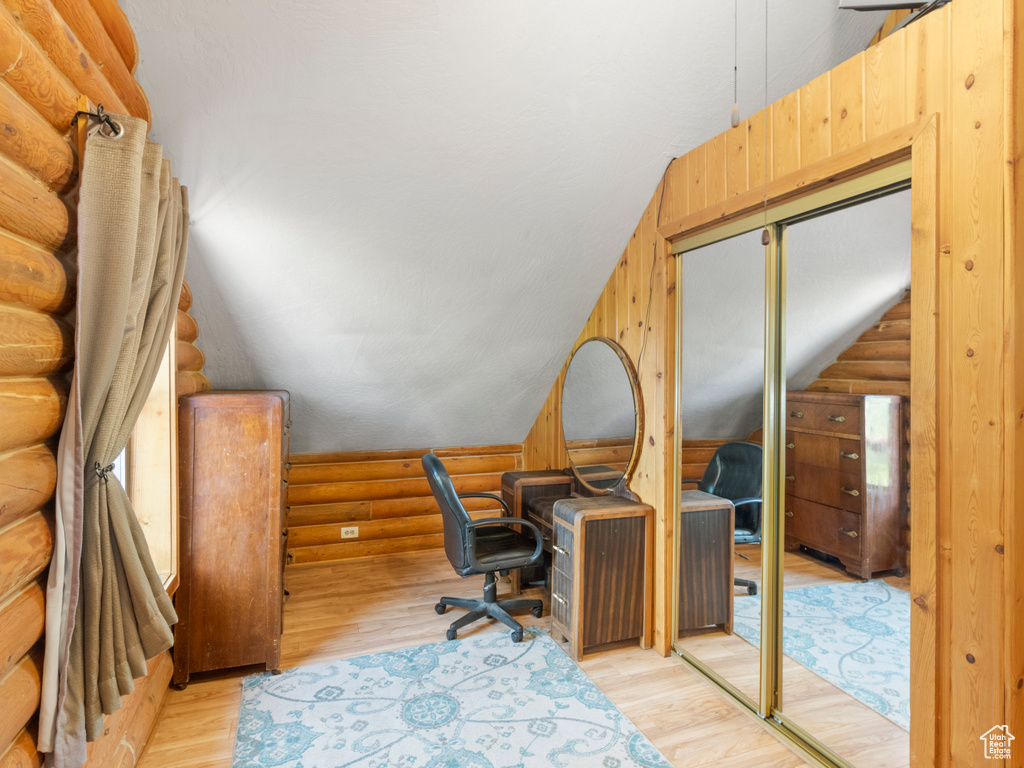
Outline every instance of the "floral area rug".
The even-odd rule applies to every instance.
[[[670,764],[549,637],[538,630],[527,629],[523,642],[513,643],[505,631],[289,670],[280,675],[259,674],[245,678],[232,768],[275,766],[301,768],[541,768],[569,766],[584,768],[672,768]]]
[[[784,591],[783,600],[783,653],[881,714],[905,730],[909,730],[910,598],[909,593],[894,588],[879,579]],[[760,596],[743,596],[734,599],[734,631],[755,646],[760,646]]]

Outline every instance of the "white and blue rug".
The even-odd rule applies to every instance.
[[[283,766],[287,768],[541,768],[570,766],[584,768],[672,768],[670,764],[547,635],[529,628],[523,641],[514,645],[506,631],[289,670],[278,676],[263,674],[245,678],[232,768]]]
[[[909,731],[910,599],[909,593],[893,588],[878,579],[785,591],[783,598],[783,653],[905,729]],[[734,599],[734,632],[759,648],[761,603],[758,596],[742,596]]]

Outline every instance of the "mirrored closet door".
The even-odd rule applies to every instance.
[[[909,161],[673,243],[677,257],[680,504],[675,529],[677,636],[674,650],[699,671],[788,736],[813,760],[825,766],[909,766],[910,647],[908,459],[909,455],[911,207]],[[732,587],[724,601],[715,599],[727,583]],[[720,618],[723,602],[732,603],[727,619]]]
[[[680,535],[676,555],[681,576],[678,580],[678,645],[756,705],[760,689],[759,622],[753,617],[735,616],[735,595],[749,595],[756,604],[761,586],[761,503],[754,501],[733,507],[720,499],[758,499],[762,483],[761,436],[764,397],[765,283],[765,258],[759,230],[706,245],[680,256],[682,303],[680,405],[682,437]]]
[[[785,224],[782,230],[785,278],[785,444],[781,613],[782,637],[780,715],[853,765],[898,768],[909,765],[909,693],[910,611],[907,500],[907,448],[910,383],[910,190]]]

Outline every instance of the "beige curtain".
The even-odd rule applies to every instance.
[[[101,734],[103,716],[119,709],[122,697],[133,690],[133,679],[146,675],[146,660],[170,647],[176,616],[151,559],[146,540],[124,489],[109,468],[124,448],[153,383],[165,349],[180,293],[186,252],[188,216],[186,192],[171,175],[160,146],[146,141],[147,124],[140,119],[113,115],[123,132],[114,139],[95,128],[86,142],[78,214],[78,297],[76,315],[76,356],[69,404],[58,451],[56,546],[48,583],[46,646],[39,741],[41,751],[53,753],[52,762],[59,768],[76,768],[86,761],[86,743]]]

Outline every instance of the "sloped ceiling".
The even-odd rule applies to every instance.
[[[802,390],[901,298],[910,286],[911,204],[910,191],[901,192],[789,226],[786,233],[787,258],[785,315],[786,319],[786,389]],[[761,427],[764,368],[764,250],[758,230],[684,254],[681,292],[683,303],[681,405],[683,439],[743,438]]]
[[[137,34],[142,59],[137,75],[153,104],[153,139],[162,143],[190,192],[192,221],[188,272],[210,378],[216,387],[282,387],[292,392],[293,451],[314,451],[486,444],[523,440],[669,160],[728,128],[733,98],[734,5],[691,1],[601,2],[371,0],[340,2],[270,0],[121,0]],[[837,11],[835,1],[768,0],[768,100],[772,102],[864,48],[885,15]],[[739,113],[747,116],[764,106],[765,3],[739,3]]]

